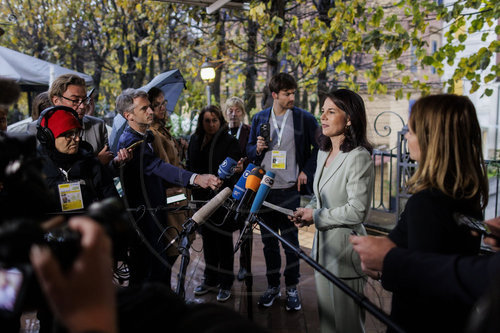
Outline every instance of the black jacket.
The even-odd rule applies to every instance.
[[[58,212],[62,210],[59,197],[58,185],[62,183],[73,182],[80,182],[84,209],[87,209],[92,202],[99,201],[111,197],[119,197],[114,183],[113,178],[109,170],[99,162],[84,142],[81,142],[78,152],[73,156],[69,155],[65,157],[61,154],[54,151],[49,151],[42,147],[39,148],[39,153],[42,159],[43,166],[42,171],[45,176],[46,182],[54,199],[53,212]],[[60,170],[62,169],[67,172],[67,176]]]
[[[210,142],[209,142],[202,148],[203,137],[195,134],[191,137],[188,149],[187,164],[187,170],[201,174],[209,174],[218,175],[218,169],[220,164],[228,157],[230,157],[237,161],[242,157],[238,141],[236,138],[227,133],[227,129],[223,128],[216,133]],[[214,197],[216,193],[210,189],[193,188],[192,192],[194,200],[209,200]],[[214,213],[210,219],[215,225],[219,225],[222,221],[227,211],[225,208],[221,207]],[[232,188],[238,179],[239,175],[233,175],[233,177],[225,180],[221,189],[228,187]],[[228,231],[236,228],[228,226]]]

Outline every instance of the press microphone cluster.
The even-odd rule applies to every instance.
[[[270,191],[274,183],[275,174],[271,171],[267,171],[263,177],[261,182],[250,209],[250,213],[245,221],[244,227],[236,244],[234,251],[235,252],[238,250],[245,238],[245,234],[249,229],[261,207],[263,203]]]
[[[245,189],[246,181],[251,171],[256,167],[254,164],[250,163],[245,170],[234,187],[232,194],[230,207],[222,223],[223,225],[227,221],[233,219],[236,209],[244,195]]]
[[[235,222],[239,219],[242,214],[247,213],[249,208],[254,200],[254,198],[260,186],[262,180],[265,173],[264,169],[260,167],[254,167],[248,176],[245,183],[245,192],[240,202],[236,209],[235,216]]]

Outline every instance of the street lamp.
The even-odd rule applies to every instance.
[[[204,62],[201,68],[200,74],[201,78],[206,84],[207,102],[209,106],[211,104],[210,93],[210,82],[214,81],[215,75],[215,70],[210,63]]]

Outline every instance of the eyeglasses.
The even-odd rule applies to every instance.
[[[72,140],[77,140],[78,137],[78,139],[81,137],[82,131],[78,129],[79,130],[71,130],[64,133],[61,136],[65,138],[67,141]]]
[[[166,106],[168,101],[166,100],[165,99],[162,103],[158,104],[153,104],[152,107],[154,109],[158,107],[161,107]]]
[[[88,97],[86,97],[82,99],[71,99],[61,95],[60,97],[70,102],[71,102],[74,107],[78,107],[83,103],[85,104],[83,105],[88,105],[90,101],[90,98]]]

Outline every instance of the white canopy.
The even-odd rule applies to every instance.
[[[34,85],[49,86],[52,80],[63,74],[72,73],[81,77],[85,80],[87,85],[92,85],[93,81],[92,77],[88,75],[72,70],[63,67],[7,48],[0,46],[0,76],[9,78],[15,80],[18,84],[32,86]]]

